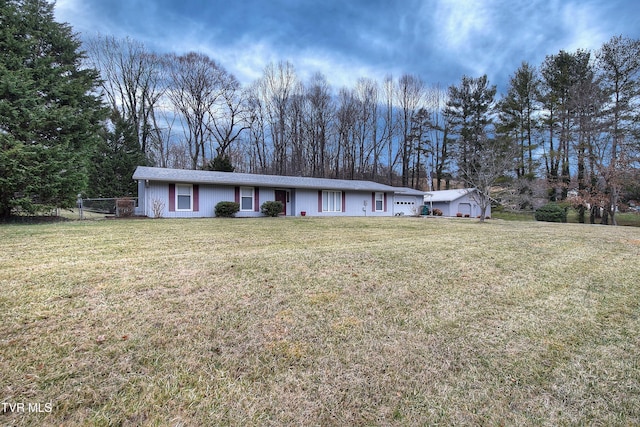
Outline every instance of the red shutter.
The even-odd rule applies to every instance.
[[[255,187],[254,190],[254,211],[257,212],[259,211],[259,187]]]
[[[372,192],[372,212],[375,212],[376,210],[376,193],[374,192]]]
[[[322,190],[318,190],[318,212],[322,212]]]
[[[198,212],[199,210],[199,185],[195,185],[194,183],[193,188],[193,210],[194,212]]]
[[[387,212],[387,193],[384,193],[384,212]]]
[[[176,193],[175,184],[169,184],[169,211],[171,212],[175,212],[175,195]]]
[[[342,192],[342,212],[346,212],[346,193],[344,192]]]
[[[235,187],[235,203],[240,203],[240,187]]]

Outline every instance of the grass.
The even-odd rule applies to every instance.
[[[535,215],[533,211],[517,211],[503,210],[494,209],[492,212],[492,219],[500,219],[510,221],[535,221]]]
[[[640,229],[490,220],[486,222],[409,218],[271,218],[247,219],[73,221],[48,224],[0,226],[0,396],[5,403],[51,404],[51,411],[0,412],[1,425],[471,425],[632,425],[640,423]]]
[[[505,210],[503,211],[495,210],[491,212],[494,219],[500,219],[510,221],[535,221],[534,211],[509,211]],[[628,213],[616,213],[616,221],[619,226],[627,226],[640,227],[640,213],[626,212]],[[570,208],[568,212],[568,218],[567,216],[568,223],[579,223],[578,218],[578,213],[574,209]],[[589,220],[588,212],[585,219],[588,224]],[[599,226],[601,220],[597,218],[596,222]]]

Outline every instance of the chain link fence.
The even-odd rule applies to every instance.
[[[97,214],[102,214],[106,216],[125,217],[133,216],[138,205],[138,199],[134,197],[128,197],[126,198],[85,198],[78,202],[81,212]]]

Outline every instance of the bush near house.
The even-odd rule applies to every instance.
[[[233,217],[240,209],[239,203],[226,201],[218,203],[215,207],[215,211],[214,212],[216,217],[223,217],[228,218]]]
[[[536,210],[535,214],[535,218],[537,221],[556,222],[560,222],[567,223],[567,209],[557,204],[552,202],[547,204]]]
[[[261,213],[267,216],[271,217],[275,217],[279,215],[283,210],[283,206],[282,202],[278,201],[265,201],[261,206]]]

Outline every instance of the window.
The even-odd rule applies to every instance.
[[[254,188],[250,187],[240,187],[240,211],[254,211]]]
[[[193,208],[193,189],[192,185],[188,185],[176,184],[176,201],[177,211],[191,211]]]
[[[383,211],[384,209],[384,193],[380,192],[376,192],[375,195],[375,211]]]
[[[322,212],[342,212],[342,191],[322,191]]]

